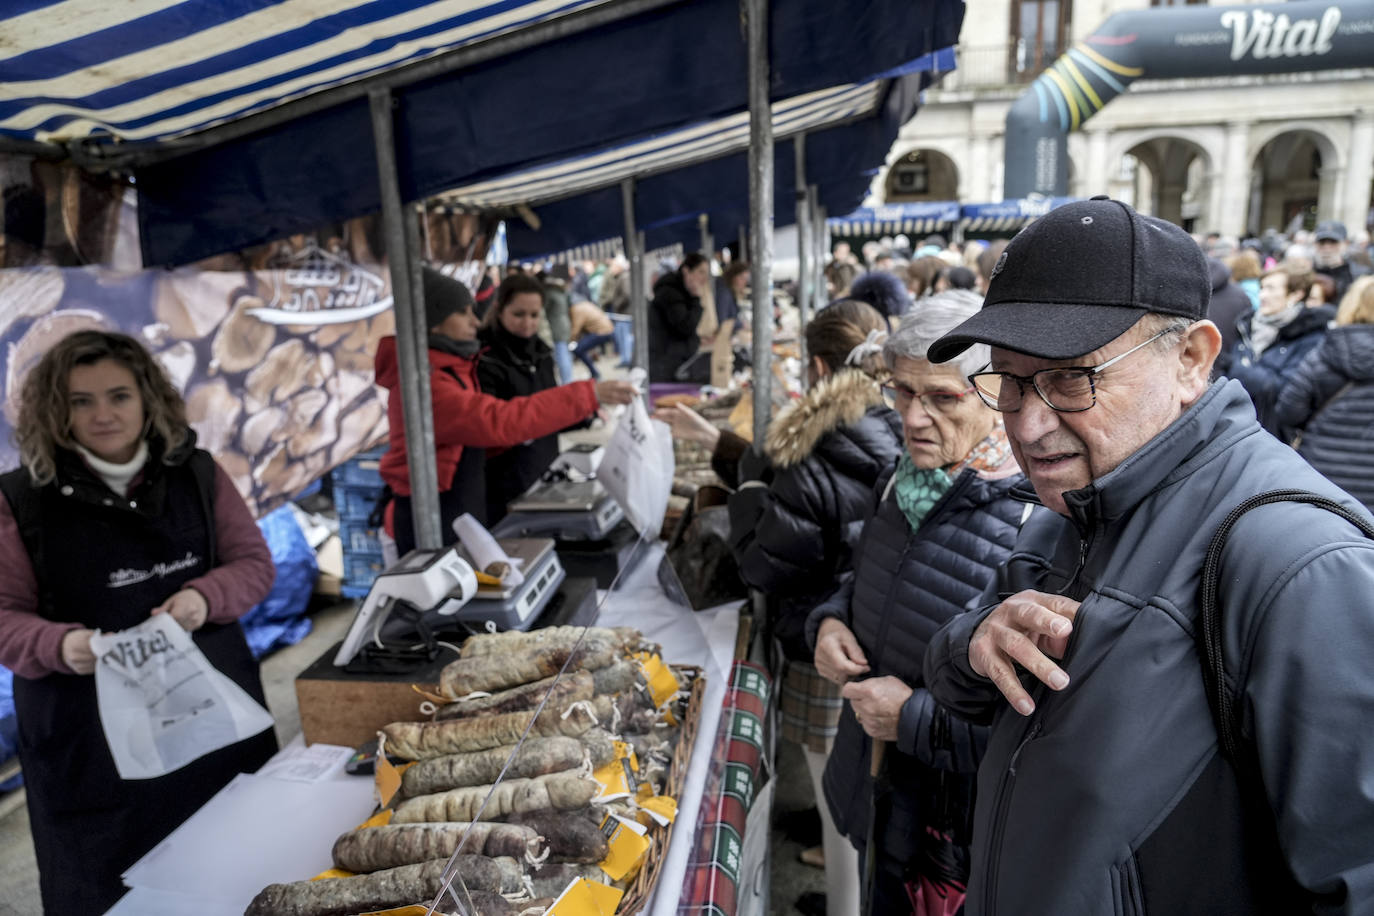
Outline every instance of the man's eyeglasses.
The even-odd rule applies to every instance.
[[[1090,409],[1096,402],[1095,378],[1104,370],[1168,334],[1176,332],[1176,328],[1167,328],[1120,354],[1096,366],[1055,368],[1040,370],[1026,377],[1004,372],[990,371],[975,373],[969,377],[978,396],[992,409],[1005,413],[1014,413],[1020,410],[1027,391],[1032,388],[1051,409],[1061,412],[1078,412]]]
[[[975,390],[972,386],[959,392],[939,391],[916,392],[908,386],[897,382],[891,382],[880,387],[888,405],[899,411],[906,411],[914,397],[920,401],[924,410],[929,414],[953,414],[958,410],[964,398]]]

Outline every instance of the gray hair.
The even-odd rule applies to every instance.
[[[891,333],[883,347],[883,357],[889,369],[894,369],[898,357],[926,361],[929,348],[939,339],[979,311],[983,302],[983,296],[969,290],[951,289],[916,302],[911,311],[903,316],[897,328]],[[980,343],[971,346],[948,363],[965,376],[977,372],[990,362],[990,347]]]

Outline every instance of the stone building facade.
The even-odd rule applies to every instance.
[[[1374,56],[1370,68],[1300,72],[1275,75],[1139,80],[1068,135],[1069,195],[1108,194],[1195,231],[1241,236],[1332,218],[1343,220],[1353,234],[1370,225],[1374,178]],[[951,200],[972,203],[1003,200],[1004,139],[1008,109],[1042,70],[1116,12],[1150,8],[1146,0],[969,0],[958,53],[959,68],[929,90],[918,116],[904,128],[872,190],[875,202]],[[1165,16],[1171,7],[1155,6]]]

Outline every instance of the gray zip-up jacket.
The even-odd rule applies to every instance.
[[[1271,817],[1242,826],[1244,800],[1231,765],[1220,756],[1194,640],[1198,585],[1205,548],[1227,512],[1251,494],[1288,487],[1316,491],[1363,513],[1364,509],[1261,428],[1239,383],[1218,381],[1182,416],[1109,474],[1066,496],[1073,518],[1037,512],[1025,525],[998,584],[1001,596],[1026,588],[1066,594],[1082,602],[1063,662],[1072,682],[1059,694],[1029,680],[1037,711],[1023,718],[968,663],[969,639],[992,606],[957,617],[936,634],[925,659],[926,684],[938,701],[971,720],[993,723],[979,777],[967,916],[1292,913],[1305,911],[1276,902],[1285,870],[1262,862],[1253,846],[1275,837],[1291,876],[1315,898],[1313,913],[1374,914],[1374,545],[1345,520],[1316,507],[1283,502],[1252,510],[1234,527],[1222,558],[1221,610],[1226,670],[1238,689],[1243,742],[1256,759]]]

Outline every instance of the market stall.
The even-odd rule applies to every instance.
[[[331,868],[330,849],[337,836],[364,821],[375,809],[373,779],[342,772],[352,748],[296,742],[281,751],[259,774],[238,778],[127,873],[131,892],[110,911],[111,916],[178,916],[192,911],[210,916],[240,916],[253,897],[268,884],[303,880]],[[646,554],[618,590],[603,594],[598,626],[633,626],[664,647],[664,654],[674,664],[700,667],[705,684],[697,733],[678,803],[677,826],[660,865],[658,878],[642,912],[666,915],[676,910],[694,844],[699,805],[711,768],[718,722],[733,661],[739,617],[737,604],[693,613],[672,602],[655,580],[661,547],[643,546]]]

